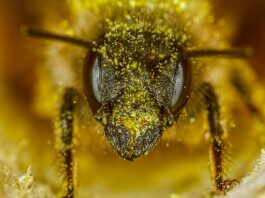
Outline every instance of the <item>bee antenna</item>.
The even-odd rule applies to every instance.
[[[27,27],[23,26],[22,28],[21,26],[21,33],[26,37],[30,37],[40,39],[52,40],[59,41],[71,44],[76,45],[87,48],[93,48],[93,44],[91,42],[65,35],[62,35],[54,33],[48,31],[33,27]]]
[[[218,50],[214,49],[205,49],[189,50],[184,53],[184,56],[187,57],[214,57],[219,56],[217,57],[234,58],[248,58],[252,56],[253,54],[253,50],[250,48],[244,48],[240,49],[222,49]]]

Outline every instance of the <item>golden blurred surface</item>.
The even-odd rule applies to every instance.
[[[57,193],[61,182],[57,179],[56,156],[54,129],[54,124],[49,112],[40,112],[36,106],[36,101],[42,101],[37,94],[38,83],[40,76],[39,66],[43,56],[42,51],[45,45],[40,41],[25,39],[20,33],[20,29],[23,25],[39,27],[47,29],[53,24],[61,24],[69,13],[67,6],[59,1],[45,0],[0,0],[0,151],[0,187],[3,183],[16,182],[11,179],[32,177],[26,173],[30,166],[38,194],[39,196],[41,191],[49,197]],[[78,134],[82,137],[77,137],[78,147],[76,151],[78,158],[78,186],[80,197],[94,196],[98,193],[100,197],[178,197],[178,193],[187,197],[198,196],[206,192],[201,193],[201,189],[212,190],[208,162],[207,142],[203,136],[203,129],[198,131],[201,137],[195,137],[191,141],[195,142],[193,146],[185,145],[177,141],[171,144],[160,144],[158,149],[162,152],[152,152],[148,155],[133,162],[125,161],[116,156],[113,152],[107,151],[108,146],[97,145],[91,150],[92,155],[87,154],[86,143],[85,134]],[[254,54],[249,61],[252,68],[256,73],[260,82],[264,84],[265,71],[264,67],[265,61],[265,1],[261,0],[254,1],[248,0],[219,0],[214,2],[214,13],[216,17],[225,20],[229,28],[226,32],[232,46],[236,47],[249,46],[253,48]],[[252,160],[259,155],[255,146],[256,142],[247,144],[235,143],[234,149],[240,153],[240,148],[236,146],[247,145],[254,148],[242,148],[249,155],[253,152],[253,156],[248,157],[245,161],[233,155],[231,174],[241,177],[248,171]],[[244,104],[239,102],[237,111],[242,106],[245,118],[239,118],[235,124],[242,123],[241,127],[235,131],[234,138],[241,137],[240,130],[249,127],[254,121],[244,107]],[[180,134],[180,138],[187,139],[194,133]],[[189,130],[195,130],[201,123],[195,123]],[[244,132],[245,137],[251,140],[253,133],[248,135]],[[44,98],[52,101],[57,101],[52,96]],[[0,197],[5,195],[4,190],[0,190]],[[95,124],[96,131],[101,127]],[[23,188],[33,188],[25,185]],[[93,158],[94,154],[99,156]],[[103,134],[99,133],[98,138]],[[173,188],[174,192],[170,193]]]

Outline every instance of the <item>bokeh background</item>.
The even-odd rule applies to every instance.
[[[27,170],[30,160],[39,156],[39,160],[43,163],[43,167],[38,167],[38,171],[43,172],[47,171],[46,167],[50,166],[55,158],[55,150],[53,144],[54,140],[53,135],[53,124],[49,117],[38,113],[33,107],[35,102],[36,90],[36,85],[39,75],[38,65],[40,61],[40,57],[41,49],[44,45],[41,41],[26,39],[20,34],[20,28],[24,25],[49,28],[50,24],[60,24],[69,13],[69,12],[63,1],[41,0],[0,0],[0,131],[5,131],[2,136],[0,142],[3,148],[0,160],[10,156],[9,165],[14,167],[18,172]],[[214,12],[217,18],[224,19],[228,25],[228,36],[232,46],[236,47],[249,46],[253,48],[254,54],[250,59],[250,65],[256,72],[260,82],[265,84],[265,0],[214,0]],[[19,152],[19,158],[12,155],[18,151],[12,151],[12,143],[17,149],[18,143],[21,148]],[[30,150],[26,148],[32,145],[43,149]],[[39,176],[38,180],[45,183],[48,178]],[[27,140],[21,142],[20,139]]]

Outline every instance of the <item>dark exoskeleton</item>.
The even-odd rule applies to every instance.
[[[24,28],[24,33],[29,36],[47,39],[52,39],[80,46],[88,49],[83,71],[84,92],[96,119],[100,121],[104,127],[105,134],[110,143],[120,156],[128,160],[138,157],[149,152],[156,144],[165,130],[177,120],[180,113],[192,94],[192,59],[204,56],[215,56],[244,58],[249,56],[249,51],[244,49],[237,50],[229,49],[193,49],[189,41],[184,38],[185,30],[181,28],[177,29],[171,29],[161,25],[148,23],[130,14],[130,20],[116,20],[106,22],[106,31],[99,41],[94,42],[56,34],[33,28]],[[205,107],[208,112],[208,121],[212,138],[211,151],[212,166],[211,170],[215,187],[217,193],[224,193],[238,183],[237,180],[223,179],[223,164],[222,159],[224,143],[220,121],[218,99],[210,83],[202,82],[200,88],[204,94]],[[72,124],[75,102],[80,95],[72,88],[67,88],[65,92],[60,114],[62,133],[61,137],[62,145],[60,151],[64,160],[67,180],[67,187],[65,197],[74,197],[75,191],[73,172],[73,144],[72,140],[73,132]],[[245,95],[242,90],[243,82],[235,81],[235,86],[241,94]],[[252,101],[247,101],[250,105]]]

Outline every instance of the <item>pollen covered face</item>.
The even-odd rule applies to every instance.
[[[4,180],[0,184],[0,197],[16,197],[37,195],[51,197],[56,193],[59,197],[129,197],[172,197],[225,196],[244,188],[244,196],[252,190],[244,185],[257,186],[255,181],[250,183],[243,182],[231,192],[227,192],[240,183],[239,179],[253,164],[253,160],[264,146],[264,103],[265,99],[264,86],[260,85],[247,62],[242,59],[252,55],[247,48],[233,49],[226,38],[237,38],[228,32],[237,30],[234,22],[225,24],[223,19],[216,19],[212,12],[211,0],[120,0],[116,1],[104,0],[84,0],[80,1],[69,0],[55,4],[61,7],[67,2],[68,7],[60,11],[54,7],[55,12],[65,16],[58,18],[50,12],[49,6],[44,9],[49,17],[36,27],[25,27],[21,29],[24,36],[48,41],[44,49],[40,48],[39,64],[32,68],[38,79],[24,73],[18,77],[29,77],[34,84],[30,87],[32,98],[29,102],[31,108],[22,113],[21,105],[13,104],[17,90],[8,90],[14,85],[3,87],[2,117],[8,127],[0,126],[2,143],[1,150],[6,151],[1,159],[0,174]],[[53,138],[45,134],[55,128],[55,144],[59,158],[56,169],[50,165],[54,151]],[[123,160],[132,160],[148,153],[149,155],[132,163]],[[30,167],[25,175],[19,174],[29,166],[33,168],[34,182]],[[28,120],[22,119],[14,126],[17,117],[28,115]],[[9,156],[10,144],[15,146],[14,155]],[[234,164],[231,170],[229,161],[233,158],[240,163]],[[260,188],[255,188],[253,195],[261,194]],[[234,170],[242,170],[231,175],[226,173]],[[210,167],[212,185],[211,189],[208,167]],[[249,176],[254,179],[258,169]],[[12,49],[10,57],[16,57]],[[45,29],[41,24],[45,24],[50,29]],[[230,152],[232,146],[237,153]],[[155,152],[149,152],[156,146]],[[101,122],[96,124],[94,118]],[[32,140],[29,132],[34,134]],[[258,160],[258,168],[262,165]],[[9,193],[14,191],[17,196]],[[208,152],[210,161],[206,158]],[[264,155],[260,159],[264,162]],[[171,127],[176,120],[175,126]]]
[[[166,112],[163,112],[162,108],[155,99],[148,95],[149,93],[141,87],[135,87],[129,84],[129,88],[125,88],[123,95],[118,98],[113,103],[112,109],[107,113],[103,114],[104,120],[105,129],[105,133],[110,142],[116,151],[123,157],[127,159],[131,159],[139,156],[149,151],[157,142],[162,134],[163,130],[168,126],[168,122],[173,122],[167,119],[170,119],[170,115],[165,115]]]
[[[105,129],[105,133],[112,146],[124,158],[130,160],[134,158],[147,153],[157,143],[165,129],[173,124],[174,118],[171,112],[172,108],[176,106],[183,90],[184,80],[184,61],[179,58],[181,53],[180,43],[183,47],[186,41],[180,33],[183,29],[179,29],[178,33],[162,24],[152,24],[142,19],[141,21],[137,16],[132,13],[125,16],[122,20],[113,22],[107,19],[107,31],[102,42],[96,48],[96,57],[92,69],[92,89],[97,101],[101,104],[99,109],[96,114],[96,118],[101,121]]]

